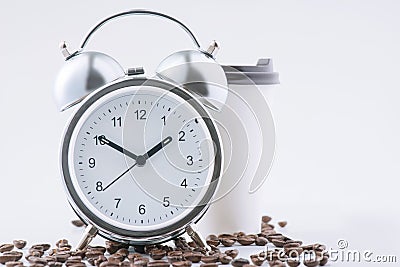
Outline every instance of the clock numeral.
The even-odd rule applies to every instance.
[[[139,120],[146,120],[146,110],[137,110],[134,112],[136,115],[136,119]]]
[[[97,135],[96,136],[95,135],[93,139],[95,140],[95,145],[105,145],[105,142],[100,140],[99,139]]]
[[[166,124],[166,117],[164,116],[162,117],[161,118],[163,122],[164,127]]]
[[[118,208],[121,200],[121,198],[116,198],[114,199],[116,202],[115,208]]]
[[[185,132],[184,131],[180,131],[178,135],[179,135],[179,139],[177,140],[182,141],[186,141],[185,137],[184,139],[185,135]]]
[[[96,164],[96,162],[95,158],[89,158],[88,163],[89,163],[88,167],[89,165],[89,168],[94,168]]]
[[[144,215],[146,212],[145,206],[146,205],[143,204],[139,205],[139,206],[138,210],[139,214]]]
[[[193,158],[190,154],[188,157],[187,155],[187,165],[192,166],[194,162],[193,163]]]
[[[121,117],[114,117],[111,119],[113,123],[113,127],[122,127],[122,121]]]
[[[169,207],[170,205],[169,196],[165,196],[163,200],[163,206],[165,207]]]
[[[97,181],[99,182],[96,182],[96,189],[95,187],[96,191],[103,191],[103,185],[101,181]]]
[[[187,188],[187,180],[188,179],[184,178],[180,185],[185,188]]]

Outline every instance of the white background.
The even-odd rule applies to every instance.
[[[72,228],[69,221],[75,217],[66,200],[59,175],[58,148],[63,128],[71,112],[59,113],[52,98],[52,88],[57,73],[64,61],[57,47],[61,40],[66,40],[72,49],[77,47],[86,32],[99,20],[113,13],[134,8],[149,8],[170,14],[188,24],[205,47],[213,39],[219,40],[222,47],[218,56],[219,62],[227,64],[254,64],[259,57],[273,57],[276,70],[281,74],[281,84],[276,89],[271,107],[275,118],[278,142],[276,160],[265,186],[271,188],[265,198],[266,212],[275,218],[288,220],[287,234],[307,242],[320,241],[335,249],[338,239],[346,239],[351,249],[370,250],[377,254],[396,255],[400,261],[400,251],[398,243],[400,218],[399,198],[400,158],[400,51],[400,2],[392,0],[298,1],[161,1],[3,1],[0,5],[0,128],[0,243],[22,238],[35,242],[54,242],[63,236],[76,242],[81,230]],[[192,47],[185,33],[173,25],[156,19],[140,18],[127,18],[109,25],[91,41],[90,48],[103,51],[113,56],[125,67],[144,66],[150,74],[162,59],[174,51]]]

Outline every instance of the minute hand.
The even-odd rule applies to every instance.
[[[170,143],[172,142],[172,138],[170,135],[163,140],[152,148],[146,153],[143,156],[147,159],[154,155],[155,154],[159,151],[164,147]]]

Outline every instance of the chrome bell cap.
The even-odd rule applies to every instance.
[[[99,52],[90,51],[86,52],[81,52],[71,56],[66,60],[65,64],[60,71],[56,79],[54,90],[54,95],[58,109],[63,111],[82,101],[88,94],[104,85],[117,79],[125,75],[123,68],[116,60],[109,56]]]
[[[174,82],[195,94],[201,96],[200,101],[205,105],[215,110],[221,110],[225,103],[228,95],[228,85],[226,76],[224,71],[220,64],[218,64],[210,54],[197,50],[187,50],[174,53],[163,60],[159,65],[156,72],[159,77],[163,79],[170,80]]]

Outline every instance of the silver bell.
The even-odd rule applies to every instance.
[[[58,107],[60,111],[63,111],[82,101],[88,94],[104,85],[125,75],[123,68],[115,59],[103,53],[90,51],[86,52],[79,52],[70,56],[64,53],[65,49],[64,48],[63,54],[67,56],[66,63],[60,71],[57,77],[54,90],[54,96]]]
[[[163,79],[170,80],[174,82],[195,94],[201,96],[200,101],[207,106],[215,110],[220,111],[225,104],[228,94],[228,85],[226,76],[224,71],[220,64],[217,63],[213,57],[219,46],[214,42],[206,52],[198,50],[192,50],[180,51],[172,54],[163,60],[159,65],[156,71],[157,75]]]

